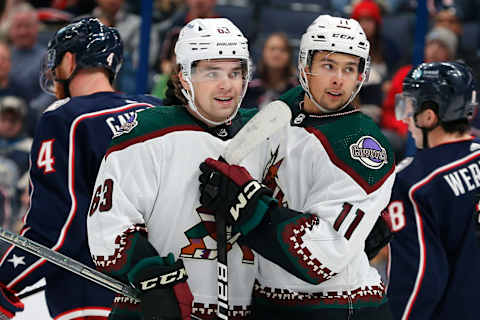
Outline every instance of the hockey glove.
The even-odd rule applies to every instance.
[[[24,305],[16,295],[15,292],[6,287],[4,284],[0,283],[0,320],[10,319],[14,317],[16,312],[20,312],[24,310]]]
[[[180,320],[190,319],[192,308],[193,296],[186,281],[188,277],[182,260],[175,261],[172,252],[166,257],[152,257],[141,260],[128,274],[129,281],[142,293],[140,297],[140,309],[144,320]]]
[[[378,218],[373,228],[367,237],[365,241],[365,251],[369,260],[373,259],[380,251],[383,247],[387,245],[393,237],[392,225],[388,211],[384,210]]]
[[[233,226],[233,232],[241,232],[244,236],[259,225],[266,214],[271,203],[275,201],[272,197],[272,191],[253,178],[245,168],[237,165],[230,165],[224,162],[209,158],[200,165],[201,174],[199,179],[201,196],[200,201],[203,206],[217,214],[227,214],[227,222]]]
[[[140,303],[133,299],[124,296],[120,294],[117,294],[114,299],[112,306],[112,309],[109,315],[108,320],[142,320],[142,316],[140,308]]]

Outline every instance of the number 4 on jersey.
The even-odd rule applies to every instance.
[[[49,140],[43,141],[40,147],[36,164],[39,169],[43,169],[45,175],[46,174],[54,172],[55,172],[54,166],[55,162],[55,158],[53,156],[53,143],[56,139],[53,139]]]

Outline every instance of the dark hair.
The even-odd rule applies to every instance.
[[[441,127],[448,133],[455,133],[464,134],[468,132],[469,132],[471,126],[470,125],[469,121],[466,119],[458,119],[460,120],[456,120],[447,122],[441,122]]]
[[[270,34],[267,38],[264,43],[263,49],[265,49],[266,44],[271,38],[275,37],[279,37],[283,41],[286,46],[286,49],[289,55],[288,62],[283,69],[283,77],[288,79],[296,75],[295,69],[292,64],[293,51],[291,46],[287,35],[283,32],[277,32]],[[268,80],[268,68],[265,63],[263,53],[262,55],[262,59],[259,61],[257,71],[258,77],[265,81]]]
[[[178,76],[179,71],[180,72],[181,68],[179,64],[177,64],[168,81],[167,82],[167,89],[165,94],[165,98],[162,103],[166,106],[179,105],[186,105],[187,103],[186,99],[181,91],[183,87]]]
[[[166,34],[165,39],[162,44],[160,54],[160,59],[165,59],[170,60],[175,54],[175,47],[177,40],[178,40],[181,28],[176,27],[178,28],[173,28]]]
[[[470,124],[468,119],[464,118],[446,122],[440,121],[439,114],[439,107],[436,102],[430,101],[425,101],[421,106],[417,115],[425,110],[430,109],[436,114],[439,119],[440,123],[439,123],[445,132],[450,133],[456,133],[463,134],[467,133],[470,129]]]

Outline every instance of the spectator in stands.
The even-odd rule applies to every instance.
[[[29,96],[25,94],[25,90],[24,86],[18,85],[16,84],[15,79],[11,79],[10,75],[11,73],[11,67],[12,63],[11,58],[11,51],[9,46],[6,42],[0,41],[0,97],[9,96],[15,96],[20,97],[26,100]],[[26,117],[25,124],[25,131],[29,136],[33,136],[36,123],[40,114],[34,110],[28,109],[28,113]]]
[[[175,45],[178,39],[181,28],[176,27],[170,30],[167,34],[165,40],[162,44],[158,66],[159,71],[154,77],[154,86],[152,90],[152,95],[159,97],[159,98],[164,99],[165,97],[167,87],[167,83],[170,78],[171,74],[175,71],[176,61],[175,49]]]
[[[174,20],[173,26],[180,26],[180,27],[197,18],[215,18],[220,16],[215,12],[216,0],[185,0],[186,7],[177,15],[175,15]]]
[[[86,14],[92,11],[95,5],[95,0],[27,0],[33,7],[41,9],[51,9],[60,11],[76,16]]]
[[[18,86],[21,90],[21,94],[26,100],[31,109],[37,110],[37,112],[41,111],[53,101],[52,97],[43,92],[38,81],[42,62],[47,48],[42,46],[37,42],[37,38],[40,26],[35,9],[29,3],[22,3],[12,8],[7,21],[8,38],[12,44],[11,53],[11,62],[10,80]]]
[[[249,107],[258,106],[259,108],[278,98],[281,94],[298,85],[298,83],[292,61],[292,57],[293,53],[287,35],[283,33],[272,33],[266,40],[263,47],[262,56],[257,68],[255,78],[249,83],[247,92],[242,104],[243,107]]]
[[[448,4],[443,3],[447,1],[437,3],[437,7],[430,8],[433,22],[433,27],[443,27],[449,29],[455,33],[458,39],[458,44],[457,57],[465,62],[472,67],[474,75],[478,78],[480,77],[480,58],[478,52],[478,39],[467,39],[467,41],[462,41],[464,34],[464,21],[466,17],[472,17],[472,12],[466,12],[465,9],[476,10],[480,10],[480,2],[477,0],[476,8],[470,0],[457,1],[453,2],[448,0]],[[472,45],[462,45],[462,43],[475,43]],[[475,23],[479,24],[478,19]]]
[[[24,129],[27,106],[23,99],[13,96],[5,96],[0,99],[0,192],[5,200],[4,215],[0,217],[0,225],[11,230],[17,225],[20,214],[19,213],[21,191],[16,189],[18,182],[21,176],[28,172],[29,164],[29,154],[32,142],[32,138],[27,136]]]
[[[125,4],[125,0],[97,0],[97,7],[93,10],[92,15],[98,18],[104,24],[111,27],[115,27],[119,32],[123,40],[125,53],[123,66],[117,77],[116,85],[118,90],[128,93],[136,93],[135,75],[139,62],[141,17],[135,14],[128,12]],[[149,64],[152,74],[155,61],[158,54],[159,42],[152,36],[157,33],[152,29],[149,53]]]
[[[153,0],[153,6],[152,19],[154,23],[164,21],[169,18],[181,8],[185,5],[183,0]],[[135,0],[126,0],[129,10],[130,11],[137,14],[140,14],[142,5],[141,1]]]
[[[371,65],[369,80],[364,85],[358,96],[358,104],[364,113],[368,114],[378,125],[381,115],[381,106],[384,94],[388,89],[393,72],[397,69],[402,58],[401,54],[394,42],[390,39],[384,36],[381,31],[382,25],[382,17],[380,8],[378,4],[372,0],[362,0],[353,7],[351,17],[359,22],[362,27],[370,43],[371,47],[370,51]]]
[[[10,48],[6,42],[0,41],[0,96],[11,95],[21,95],[21,89],[17,86],[10,80],[11,62],[11,53]]]
[[[397,160],[403,159],[407,130],[407,125],[403,122],[396,120],[394,110],[396,94],[402,92],[402,86],[403,80],[413,66],[411,65],[405,65],[398,70],[392,79],[392,84],[383,102],[382,109],[381,127],[385,136],[387,136],[395,150]],[[436,27],[427,34],[425,39],[424,58],[424,62],[434,62],[451,61],[455,59],[458,45],[458,39],[452,31],[443,27]]]
[[[166,40],[167,33],[174,28],[178,27],[181,28],[189,22],[197,18],[217,18],[221,16],[215,11],[215,7],[217,2],[216,0],[185,0],[185,6],[172,15],[169,19],[160,23],[156,29],[158,42],[161,43]]]

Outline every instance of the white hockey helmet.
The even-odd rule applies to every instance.
[[[214,125],[218,125],[229,121],[233,119],[237,113],[248,86],[248,82],[251,76],[251,62],[248,47],[248,41],[241,32],[229,19],[223,18],[206,18],[204,19],[195,19],[182,28],[175,46],[175,51],[177,63],[181,65],[181,71],[185,80],[190,87],[190,91],[182,89],[183,94],[187,100],[190,108],[203,120],[208,123]],[[191,75],[192,71],[192,65],[195,61],[206,60],[211,59],[239,59],[245,63],[246,68],[244,77],[245,81],[240,99],[236,108],[229,118],[222,122],[211,121],[200,114],[195,104],[195,98]]]
[[[322,107],[318,103],[313,97],[309,89],[309,85],[306,76],[305,68],[311,64],[313,58],[313,54],[317,51],[326,51],[349,54],[355,56],[360,57],[360,69],[361,75],[358,80],[357,87],[346,104],[338,110],[345,108],[355,97],[363,84],[368,78],[370,63],[369,54],[370,44],[361,26],[356,20],[337,17],[333,17],[329,15],[319,15],[307,29],[307,31],[302,35],[298,63],[298,77],[302,86],[310,98],[321,111],[327,113],[332,111]]]

